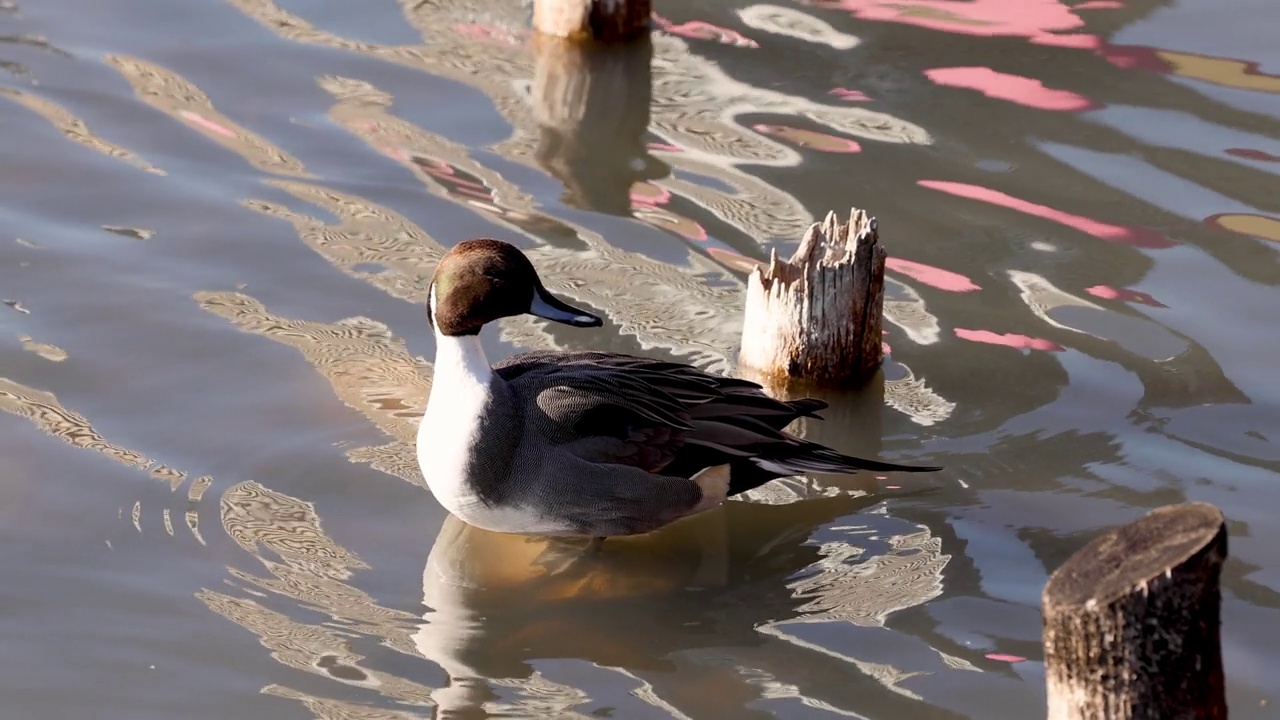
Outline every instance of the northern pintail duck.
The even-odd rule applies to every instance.
[[[819,399],[775,400],[749,380],[712,374],[689,365],[609,352],[527,352],[490,365],[478,334],[488,322],[525,313],[576,327],[600,327],[601,318],[565,303],[546,290],[530,260],[515,246],[485,237],[461,242],[440,260],[429,289],[428,314],[436,341],[434,380],[417,436],[417,459],[431,491],[445,508],[467,523],[492,531],[537,535],[571,535],[598,538],[645,533],[719,505],[728,498],[777,478],[813,472],[930,471],[940,468],[907,466],[855,458],[784,432],[783,428],[799,417],[812,417],[827,404]]]

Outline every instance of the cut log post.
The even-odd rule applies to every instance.
[[[1227,533],[1223,516],[1216,507],[1203,503],[1188,503],[1158,508],[1141,519],[1100,536],[1069,558],[1049,579],[1043,593],[1045,663],[1049,720],[1182,720],[1227,718],[1220,644],[1220,571],[1227,554]]]
[[[634,39],[648,34],[651,15],[651,0],[535,0],[532,23],[534,31],[576,41],[590,39],[607,43]]]
[[[789,378],[828,384],[860,384],[875,374],[883,358],[882,337],[885,251],[879,243],[876,219],[855,207],[847,224],[841,224],[834,213],[829,213],[823,223],[811,225],[791,260],[783,261],[773,252],[767,267],[758,266],[749,274],[739,365],[773,385]]]
[[[622,45],[584,44],[541,34],[534,37],[535,67],[532,98],[540,135],[536,156],[540,164],[566,187],[565,203],[586,210],[621,215],[631,214],[631,187],[637,182],[665,176],[670,170],[647,153],[644,137],[649,124],[652,93],[651,66],[653,47],[648,37]]]

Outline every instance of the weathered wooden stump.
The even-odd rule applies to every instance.
[[[1220,615],[1219,573],[1227,554],[1227,531],[1221,511],[1209,504],[1189,503],[1159,508],[1139,520],[1102,535],[1077,552],[1051,576],[1043,592],[1044,638],[1049,720],[1150,720],[1215,719],[1227,717],[1219,635]]]
[[[879,243],[876,219],[855,208],[844,225],[830,212],[823,223],[811,225],[790,261],[780,260],[774,251],[767,267],[757,266],[749,276],[739,364],[750,373],[775,384],[790,378],[833,384],[861,383],[874,375],[883,358],[882,337],[885,251]]]
[[[575,42],[559,37],[540,35],[534,37],[535,71],[532,93],[535,118],[541,130],[536,157],[542,166],[566,186],[565,203],[584,209],[627,216],[631,210],[630,190],[636,182],[665,176],[670,170],[649,155],[643,143],[650,119],[652,43],[647,36],[630,43],[614,45]]]
[[[602,42],[626,41],[648,34],[651,15],[651,0],[535,0],[532,23],[534,30],[549,35],[577,41],[591,39]]]

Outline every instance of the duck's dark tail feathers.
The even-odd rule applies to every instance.
[[[816,412],[825,409],[829,406],[827,402],[814,398],[802,398],[794,400],[786,401],[786,405],[794,411],[800,417],[821,418]]]
[[[774,479],[811,473],[851,474],[861,471],[884,472],[932,472],[942,470],[942,467],[905,465],[864,459],[842,454],[817,444],[802,441],[793,445],[794,451],[782,456],[772,455],[768,458],[759,457],[743,458],[733,462],[730,478],[730,495],[750,490]]]
[[[911,466],[864,459],[846,455],[811,443],[797,445],[795,453],[788,456],[765,458],[757,457],[750,460],[761,469],[776,472],[781,476],[800,474],[809,472],[832,473],[853,473],[859,471],[898,472],[929,472],[941,470],[941,467],[927,466]]]

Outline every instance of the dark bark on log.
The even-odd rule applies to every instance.
[[[1223,516],[1216,507],[1201,502],[1161,507],[1141,519],[1100,536],[1076,553],[1051,576],[1043,592],[1045,657],[1049,720],[1152,720],[1212,719],[1227,718],[1220,644],[1220,571],[1227,554],[1227,533]]]

